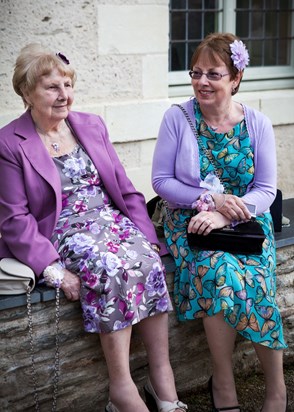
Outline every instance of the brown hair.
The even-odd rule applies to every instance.
[[[25,107],[29,106],[25,99],[24,94],[25,92],[29,92],[34,90],[38,81],[41,76],[50,74],[50,72],[56,67],[60,73],[71,78],[73,87],[76,80],[76,75],[75,71],[71,66],[66,64],[64,60],[54,53],[38,43],[31,43],[24,47],[20,52],[15,64],[13,77],[12,81],[15,92],[22,97]]]
[[[239,71],[234,65],[231,56],[232,53],[229,45],[239,38],[233,34],[229,33],[212,33],[207,35],[194,52],[191,59],[190,69],[193,70],[193,68],[201,56],[204,54],[208,57],[212,64],[218,65],[220,60],[223,61],[227,68],[230,75],[231,80],[235,79]],[[238,92],[242,77],[241,73],[241,79],[237,86],[232,90],[232,95],[234,95]]]

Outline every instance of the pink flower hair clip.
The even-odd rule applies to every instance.
[[[230,44],[230,48],[232,53],[231,58],[235,67],[240,71],[243,71],[245,68],[249,63],[249,54],[247,49],[243,42],[240,40],[235,40],[234,42]]]

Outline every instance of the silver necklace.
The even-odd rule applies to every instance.
[[[207,121],[204,116],[202,112],[202,117],[204,121],[210,129],[214,132],[220,127],[223,126],[226,121],[228,121],[229,117],[230,117],[231,107],[230,107],[227,112],[227,113],[222,121],[218,126],[214,126],[209,123],[211,122],[207,122]]]
[[[51,143],[51,145],[55,152],[58,153],[60,150],[60,145],[57,143]]]
[[[220,127],[228,120],[229,116],[228,114],[219,126],[214,126],[212,125],[208,122],[206,120],[203,116],[202,114],[202,117],[207,126],[214,132]]]
[[[60,143],[56,142],[52,142],[54,143],[50,143],[50,145],[53,149],[55,153],[58,153],[60,150]],[[46,140],[46,137],[50,139],[50,136],[46,133],[42,131],[39,127],[36,127],[36,128],[40,135],[41,134]]]

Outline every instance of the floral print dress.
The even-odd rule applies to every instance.
[[[148,317],[171,310],[172,308],[165,280],[165,272],[158,254],[153,250],[149,242],[132,221],[115,208],[90,158],[81,146],[77,146],[75,150],[68,155],[53,158],[61,178],[63,206],[59,219],[51,240],[60,255],[61,260],[67,269],[79,276],[81,281],[81,304],[83,312],[84,325],[86,332],[109,333],[133,325]]]
[[[265,213],[256,217],[263,228],[266,238],[263,244],[263,250],[261,255],[248,255],[227,253],[220,250],[214,251],[199,249],[192,250],[188,247],[186,234],[187,224],[193,211],[185,209],[176,209],[171,214],[171,218],[165,222],[165,236],[168,249],[173,256],[176,264],[176,271],[174,283],[174,297],[178,318],[182,321],[211,316],[223,311],[225,321],[245,338],[273,349],[279,349],[287,347],[283,337],[282,320],[276,301],[276,264],[275,243],[272,219],[270,213]],[[217,133],[208,127],[202,117],[199,105],[195,103],[195,114],[199,135],[204,145],[211,153],[217,166],[227,192],[237,196],[243,196],[254,175],[254,155],[247,130],[246,124],[244,120],[227,133]],[[209,172],[214,172],[214,168],[207,156],[200,151],[200,173],[203,181]]]

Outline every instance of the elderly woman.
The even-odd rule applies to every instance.
[[[168,312],[171,308],[164,270],[159,255],[158,239],[147,213],[143,195],[137,192],[128,178],[109,140],[105,124],[99,116],[71,111],[74,96],[75,72],[64,55],[53,53],[37,44],[30,44],[23,48],[16,62],[13,79],[14,90],[22,99],[27,109],[23,115],[0,130],[0,170],[2,182],[0,188],[0,225],[2,237],[0,241],[0,257],[14,257],[31,267],[37,276],[53,287],[60,287],[69,301],[80,300],[83,314],[85,331],[93,333],[99,333],[108,368],[110,400],[105,411],[136,412],[148,411],[131,377],[129,366],[129,350],[132,327],[137,324],[147,351],[150,371],[145,391],[159,410],[180,412],[187,409],[186,405],[178,401],[168,351]]]
[[[193,54],[189,73],[195,97],[182,104],[182,108],[172,107],[164,114],[154,155],[153,170],[153,186],[155,191],[169,203],[169,218],[165,223],[165,238],[169,250],[174,257],[177,268],[175,279],[175,302],[179,319],[183,321],[202,317],[212,359],[213,376],[210,380],[210,390],[214,411],[239,411],[232,364],[232,356],[237,332],[252,343],[265,373],[266,389],[262,412],[286,411],[286,389],[283,374],[283,350],[286,346],[283,336],[282,320],[275,298],[276,287],[275,282],[276,260],[272,218],[268,210],[276,195],[276,159],[274,134],[270,120],[260,112],[236,101],[232,98],[238,91],[245,67],[249,60],[248,52],[242,41],[231,33],[212,33],[204,39]],[[255,215],[265,234],[261,254],[233,253],[221,250],[209,250],[203,247],[203,238],[213,230],[251,220],[251,213]],[[187,231],[202,236],[202,247],[191,248],[187,242]],[[196,139],[195,128],[199,134]]]

